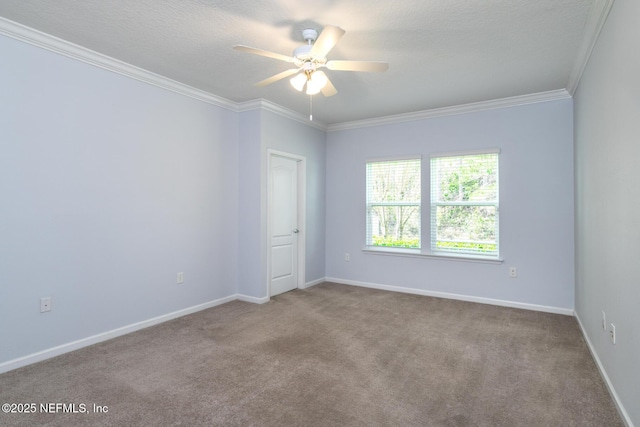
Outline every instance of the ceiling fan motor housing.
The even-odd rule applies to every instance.
[[[299,67],[308,62],[312,62],[316,64],[322,65],[326,63],[327,61],[326,57],[318,57],[311,54],[311,51],[314,45],[304,45],[300,46],[294,50],[293,54],[294,60],[294,64]]]
[[[317,39],[318,35],[317,31],[314,29],[305,29],[302,31],[303,39],[306,41],[310,44],[314,42]]]

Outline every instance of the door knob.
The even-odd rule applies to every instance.
[[[293,233],[297,234],[298,232],[299,234],[299,231],[296,227],[293,231]]]

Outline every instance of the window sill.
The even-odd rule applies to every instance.
[[[363,249],[364,253],[379,255],[396,256],[437,259],[441,260],[454,261],[474,262],[494,264],[501,264],[504,260],[500,258],[466,255],[460,255],[445,253],[425,253],[418,249],[391,248],[387,247],[378,247],[368,246]]]

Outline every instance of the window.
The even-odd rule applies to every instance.
[[[421,158],[399,160],[368,162],[366,168],[367,234],[366,238],[368,246],[411,248],[420,248],[421,198]]]
[[[498,257],[498,152],[494,151],[480,154],[448,156],[431,156],[431,251],[464,254]]]

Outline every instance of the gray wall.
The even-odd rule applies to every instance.
[[[527,105],[376,127],[329,132],[327,139],[327,215],[326,271],[328,278],[493,299],[567,309],[574,308],[573,162],[572,99]],[[365,162],[369,159],[410,155],[423,155],[424,195],[428,196],[428,160],[429,154],[491,148],[500,147],[500,251],[505,263],[499,265],[425,258],[412,258],[362,253],[365,242]],[[508,278],[508,266],[518,267],[518,279]],[[351,253],[351,262],[344,261],[344,253]],[[428,236],[427,224],[423,223],[423,235]]]
[[[265,110],[262,114],[262,133],[265,150],[272,149],[286,152],[306,157],[307,166],[306,187],[306,230],[304,230],[306,238],[306,256],[305,262],[306,283],[312,282],[325,277],[325,187],[326,155],[326,136],[325,132],[296,121],[290,120],[281,116]],[[266,181],[264,187],[266,192]]]
[[[305,274],[307,283],[324,278],[325,252],[325,135],[323,131],[263,109],[245,112],[240,115],[239,145],[240,157],[239,171],[240,179],[239,183],[240,215],[238,265],[238,293],[255,298],[268,298],[267,283],[267,187],[268,183],[267,158],[269,149],[281,151],[305,157],[307,165],[306,190],[306,245]]]
[[[640,181],[638,177],[640,154],[640,29],[638,18],[640,14],[640,2],[633,0],[616,0],[581,80],[575,96],[576,229],[576,312],[596,353],[629,417],[635,425],[640,425],[640,262]],[[614,346],[601,326],[601,313],[604,309],[608,322],[616,325],[617,342]]]
[[[2,133],[0,151],[0,301],[0,364],[188,308],[240,294],[261,298],[266,297],[266,154],[269,147],[307,157],[307,283],[324,277],[324,241],[325,132],[263,110],[237,113],[180,95],[8,38],[0,37],[4,66],[0,68],[0,128]],[[38,301],[45,295],[53,298],[53,311],[40,314]],[[176,272],[184,272],[185,284],[176,284]]]
[[[0,69],[0,200],[0,362],[228,296],[236,293],[237,201],[237,114],[8,38],[0,37],[3,65]],[[53,311],[44,314],[39,313],[39,299],[45,295],[53,298]],[[185,284],[176,285],[176,272],[184,272]]]
[[[264,234],[266,229],[262,221],[262,207],[261,184],[263,172],[261,169],[262,165],[262,159],[261,114],[261,110],[253,110],[239,114],[239,161],[237,170],[239,207],[238,212],[239,219],[237,257],[239,261],[237,266],[238,278],[238,293],[244,295],[258,298],[266,296],[266,261],[263,257]]]

